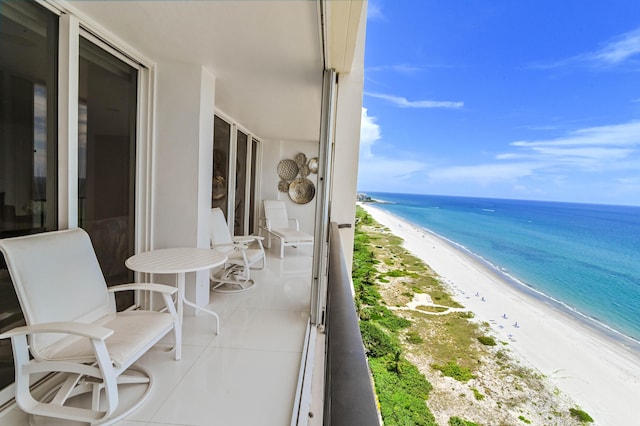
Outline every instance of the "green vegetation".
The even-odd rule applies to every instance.
[[[415,344],[423,343],[423,339],[420,335],[420,334],[415,331],[409,331],[406,336],[406,340],[410,343]]]
[[[474,388],[471,389],[474,395],[474,398],[479,401],[484,400],[485,396],[485,395],[481,393],[478,389]]]
[[[354,244],[353,279],[356,298],[356,306],[360,320],[360,329],[374,379],[376,392],[380,406],[380,411],[385,425],[407,425],[436,426],[435,419],[425,403],[432,386],[417,368],[404,358],[397,332],[411,325],[411,321],[396,315],[390,310],[382,305],[382,298],[376,286],[376,279],[380,281],[375,265],[375,257],[370,244],[371,239],[359,229],[362,224],[374,224],[371,218],[363,209],[358,209],[356,220],[356,232]],[[386,276],[397,277],[406,275],[398,270]],[[413,338],[421,338],[416,334]]]
[[[525,418],[525,417],[521,415],[517,417],[519,418],[518,419],[525,423],[526,424],[531,424],[531,421]]]
[[[458,417],[455,416],[450,418],[448,422],[449,426],[479,426],[479,425],[473,422],[462,419]]]
[[[576,418],[580,421],[584,423],[589,423],[594,422],[593,418],[588,414],[582,410],[580,409],[574,408],[570,408],[570,415]]]
[[[467,368],[462,367],[455,362],[451,361],[444,365],[434,364],[433,363],[432,367],[437,370],[441,371],[445,376],[451,377],[456,380],[462,382],[466,382],[470,380],[474,377],[470,370]]]
[[[462,403],[458,416],[449,418],[449,426],[479,426],[461,417],[472,412],[476,404],[487,399],[492,404],[481,403],[485,408],[491,405],[495,407],[484,419],[489,424],[513,424],[517,423],[512,413],[535,413],[532,421],[520,415],[520,424],[532,423],[578,425],[593,420],[581,410],[555,405],[545,387],[544,377],[511,357],[507,348],[508,342],[499,342],[487,334],[491,324],[478,322],[471,311],[453,310],[447,308],[463,308],[450,296],[448,288],[429,267],[402,247],[403,241],[378,224],[363,209],[357,208],[354,248],[353,277],[355,300],[362,336],[374,381],[381,414],[385,425],[436,425],[435,420],[426,402],[432,387],[423,374],[408,359],[425,361],[420,368],[435,381],[446,375],[466,384],[463,391],[458,384],[451,387],[452,391],[443,393],[441,388],[432,397],[434,406]],[[426,295],[424,304],[411,309],[405,308],[417,293]],[[487,373],[501,382],[498,389],[492,389],[486,382]],[[511,421],[506,423],[502,419],[506,412]],[[486,389],[487,395],[477,389]],[[473,377],[478,380],[468,383]]]
[[[496,342],[494,338],[490,336],[479,336],[477,339],[480,343],[486,346],[496,346],[497,343]]]

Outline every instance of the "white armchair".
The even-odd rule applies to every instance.
[[[255,284],[251,277],[251,268],[261,269],[266,266],[266,257],[262,243],[263,237],[250,235],[246,236],[236,236],[232,237],[221,208],[212,208],[211,213],[211,248],[224,254],[229,257],[224,266],[211,271],[212,291],[230,293],[246,291],[252,288]]]
[[[267,246],[270,247],[271,243],[271,236],[280,240],[280,258],[284,258],[284,246],[290,246],[296,247],[303,245],[313,245],[313,236],[309,234],[299,230],[299,223],[297,219],[288,217],[286,207],[284,201],[268,200],[264,200],[265,224],[263,228],[267,233]]]
[[[173,330],[177,346],[181,343],[181,328],[171,297],[178,289],[158,284],[128,284],[107,288],[88,234],[81,228],[0,240],[0,249],[4,255],[27,325],[3,333],[0,338],[11,338],[14,353],[16,401],[20,408],[31,415],[51,417],[94,424],[113,424],[141,405],[151,391],[151,376],[146,370],[132,367],[135,362],[164,336]],[[147,290],[161,293],[166,306],[166,312],[147,311],[139,309],[116,312],[113,293],[123,290]],[[63,382],[39,400],[33,396],[30,387],[31,375],[59,373]],[[119,389],[123,384],[143,386],[142,396],[123,409],[119,406]],[[80,395],[91,393],[87,406],[79,406]]]

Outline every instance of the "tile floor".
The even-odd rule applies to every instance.
[[[214,319],[206,314],[185,317],[183,328],[183,360],[175,361],[172,352],[168,352],[172,339],[168,338],[150,350],[138,363],[152,372],[155,381],[152,393],[142,406],[116,425],[122,426],[163,425],[185,426],[236,425],[284,426],[290,424],[309,309],[312,257],[310,248],[286,248],[284,259],[278,259],[276,246],[268,251],[267,268],[251,272],[257,284],[251,291],[238,294],[211,293],[209,308],[217,312],[221,319],[221,334],[214,335]],[[0,425],[28,425],[27,416],[15,406],[0,414]]]

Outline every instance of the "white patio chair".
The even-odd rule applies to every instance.
[[[284,201],[268,200],[264,200],[265,220],[265,226],[263,227],[267,232],[267,247],[271,246],[271,236],[275,237],[280,240],[280,258],[284,258],[284,246],[290,246],[296,247],[303,245],[313,245],[313,236],[304,232],[299,230],[299,223],[297,219],[289,218]]]
[[[15,365],[15,382],[16,402],[21,409],[33,416],[45,416],[60,419],[64,422],[79,421],[94,424],[113,424],[141,405],[151,391],[152,379],[150,373],[139,367],[131,368],[136,361],[171,330],[175,333],[176,344],[180,345],[181,329],[171,297],[178,289],[158,284],[129,284],[107,287],[88,234],[81,228],[0,240],[0,249],[4,255],[26,323],[3,334],[0,338],[11,338]],[[167,307],[167,313],[134,309],[116,313],[114,292],[123,290],[146,290],[160,292]],[[30,389],[31,376],[57,372],[61,382],[41,398],[35,398]],[[140,386],[137,400],[119,406],[119,389],[123,384]]]
[[[250,272],[252,268],[259,269],[265,268],[266,258],[262,243],[263,237],[257,236],[238,236],[232,237],[228,225],[220,208],[212,208],[211,213],[211,248],[227,255],[228,259],[224,266],[211,270],[212,291],[227,293],[242,292],[253,288],[254,284]],[[254,266],[261,262],[260,268]],[[256,248],[249,248],[252,244]]]

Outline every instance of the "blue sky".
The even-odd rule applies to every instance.
[[[640,205],[640,1],[515,0],[369,0],[360,158],[358,185],[360,191],[396,192]]]

